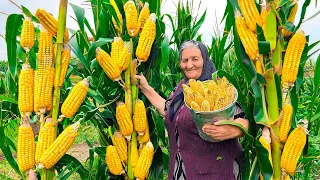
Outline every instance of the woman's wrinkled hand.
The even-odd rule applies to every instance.
[[[236,126],[230,125],[219,125],[220,121],[221,122],[226,120],[219,120],[211,124],[205,124],[202,129],[204,133],[205,133],[215,139],[220,141],[224,141],[225,140],[239,137],[242,133],[241,129]]]
[[[139,74],[141,75],[135,75],[136,80],[137,78],[138,83],[138,87],[142,90],[146,90],[149,86],[149,85],[146,79],[143,75],[144,74]]]

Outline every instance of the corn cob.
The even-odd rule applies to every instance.
[[[287,139],[288,133],[291,127],[292,117],[292,113],[293,109],[291,105],[292,104],[285,104],[283,107],[283,117],[280,124],[279,136],[279,140],[282,142],[285,142]]]
[[[21,172],[28,171],[26,170],[32,169],[35,164],[35,147],[34,134],[32,128],[29,123],[29,118],[23,118],[22,124],[20,126],[18,132],[18,146],[17,151],[18,165]]]
[[[126,42],[123,47],[120,57],[120,64],[119,68],[123,71],[125,71],[128,67],[131,59],[130,56],[131,56],[130,51],[130,43],[128,43]]]
[[[61,70],[59,82],[59,83],[60,88],[63,84],[66,74],[67,74],[70,60],[70,48],[67,44],[66,46],[65,44],[64,49],[62,53],[62,61]]]
[[[266,21],[269,10],[267,10],[266,4],[262,4],[261,7],[261,12],[260,16],[262,27],[264,34],[265,37],[266,35]]]
[[[215,100],[216,98],[211,90],[212,89],[205,88],[204,92],[204,96],[205,100],[207,100],[209,103],[210,107],[210,111],[213,111],[214,109],[215,104]]]
[[[148,142],[143,148],[141,152],[140,156],[134,171],[134,175],[137,179],[143,179],[147,178],[147,175],[149,171],[149,169],[152,163],[154,152],[154,148],[151,142]]]
[[[41,156],[50,145],[54,142],[56,133],[55,130],[55,123],[53,123],[51,118],[47,118],[45,123],[44,126],[41,127],[39,132],[38,141],[36,145],[36,152],[35,157],[36,163],[38,163],[40,162],[40,158]]]
[[[201,104],[201,111],[207,112],[205,111],[210,111],[210,105],[208,101],[209,100],[203,100]]]
[[[257,25],[262,26],[260,16],[254,0],[238,0],[238,3],[241,11],[244,17],[246,23],[251,32],[256,32],[256,24],[259,24]]]
[[[27,52],[31,51],[30,50],[34,45],[34,38],[35,40],[34,31],[34,25],[31,18],[27,16],[23,22],[23,27],[21,32],[20,43],[21,47]]]
[[[78,110],[85,98],[88,92],[89,88],[89,80],[86,78],[76,84],[71,90],[69,94],[66,99],[62,105],[61,109],[61,113],[67,118],[69,118],[73,116]]]
[[[153,13],[152,13],[146,22],[142,31],[139,38],[138,46],[136,51],[136,55],[138,59],[138,61],[145,62],[148,60],[151,50],[152,45],[154,41],[156,34],[156,23],[155,25],[156,19],[156,15]]]
[[[116,63],[113,62],[109,54],[100,48],[98,47],[96,50],[96,58],[98,62],[103,69],[104,71],[111,80],[116,81],[120,80],[121,76],[121,72],[119,68]]]
[[[40,161],[40,167],[44,167],[43,166],[47,169],[48,169],[55,165],[69,149],[73,143],[78,133],[79,132],[77,132],[80,126],[80,122],[78,120],[78,122],[68,126],[57,138],[41,156]]]
[[[137,59],[133,59],[135,60],[132,60],[132,65],[131,69],[132,67],[131,72],[131,84],[135,85],[139,84],[137,82],[137,78],[135,76],[137,73]],[[130,63],[131,58],[131,54],[130,52],[129,63]]]
[[[146,143],[150,141],[150,139],[149,126],[147,122],[147,127],[145,133],[142,135],[137,136],[137,140],[138,140],[140,144]]]
[[[58,25],[58,21],[50,14],[42,8],[40,8],[36,11],[35,15],[40,22],[42,26],[44,26],[51,34],[55,36],[57,35]],[[68,42],[69,38],[69,36],[67,28],[66,27],[64,34],[64,44],[66,44]]]
[[[115,17],[112,17],[112,21],[115,28],[118,32],[120,34],[122,33],[122,29],[123,21],[122,16],[116,3],[115,0],[110,0],[110,3],[113,7],[117,15],[118,21],[119,19],[119,26],[117,23],[115,19],[113,18]]]
[[[107,165],[110,172],[115,175],[119,175],[123,173],[125,173],[124,172],[119,155],[118,154],[115,146],[109,145],[106,149],[106,155],[105,160]]]
[[[192,101],[191,104],[191,108],[198,111],[201,111],[201,106],[200,108],[199,104],[194,101]]]
[[[263,74],[262,69],[262,65],[260,61],[261,60],[256,60],[256,65],[255,63],[256,67],[256,72],[260,74]]]
[[[287,22],[295,23],[294,22],[295,18],[298,8],[298,2],[295,2],[295,4],[291,11],[287,20]],[[285,29],[282,29],[282,32],[284,36],[285,37],[289,36],[293,33]]]
[[[140,12],[138,20],[138,22],[140,25],[139,24],[141,30],[142,29],[143,29],[145,23],[149,17],[150,15],[149,5],[148,2],[145,2],[144,6],[143,7]]]
[[[196,103],[200,106],[201,105],[203,100],[204,100],[204,97],[198,92],[193,92],[193,98]]]
[[[268,128],[269,127],[264,127],[262,131],[262,135],[259,139],[259,141],[262,145],[268,152],[268,157],[271,164],[272,165],[271,147],[271,141],[270,132]]]
[[[283,172],[287,173],[285,174],[293,175],[295,172],[297,163],[301,154],[306,143],[306,138],[307,132],[305,128],[303,127],[296,127],[290,134],[285,144],[282,155],[281,156],[281,160],[280,164]]]
[[[138,13],[135,4],[133,0],[130,0],[125,3],[124,8],[126,20],[126,25],[128,33],[131,37],[135,37],[133,36],[137,34],[137,31],[139,31],[140,27],[138,27]]]
[[[194,97],[192,92],[188,91],[184,91],[184,97],[185,101],[187,104],[187,105],[191,107],[191,102],[194,101]]]
[[[125,136],[128,140],[133,132],[133,123],[128,109],[126,105],[122,102],[118,102],[117,104],[116,111],[116,115],[117,123],[118,123],[121,134]]]
[[[303,50],[306,43],[306,39],[303,30],[298,30],[289,41],[287,49],[285,55],[284,59],[284,63],[282,71],[282,83],[285,87],[286,86],[287,82],[289,85],[294,83],[296,80],[300,62]]]
[[[34,71],[30,66],[30,65],[26,63],[22,65],[22,69],[20,74],[19,77],[19,85],[18,103],[18,107],[23,118],[25,116],[29,117],[33,111],[34,92]]]
[[[122,37],[114,37],[114,41],[112,42],[111,49],[111,58],[114,63],[119,67],[120,70],[121,68],[122,63],[121,65],[121,63],[120,56],[122,52],[124,45],[124,41],[120,38]]]
[[[146,109],[143,101],[138,99],[135,104],[134,111],[134,115],[133,119],[134,129],[140,134],[138,135],[143,135],[145,133],[147,126],[147,122]]]
[[[127,144],[126,140],[122,134],[118,131],[117,130],[114,134],[114,139],[115,143],[114,146],[115,146],[119,156],[122,161],[127,164],[127,157],[128,159],[127,154],[128,150],[127,149]]]
[[[241,41],[244,47],[245,51],[248,55],[251,60],[254,60],[259,58],[258,47],[258,41],[256,36],[252,31],[248,30],[244,20],[237,12],[236,15],[236,28]]]
[[[52,38],[52,34],[49,32],[43,27],[42,26],[40,33],[38,51],[38,69],[44,69],[48,67],[52,67],[53,63],[53,47]]]

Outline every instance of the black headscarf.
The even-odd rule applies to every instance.
[[[188,43],[195,45],[200,49],[203,60],[203,66],[202,73],[199,79],[197,80],[203,81],[212,79],[212,73],[216,71],[216,69],[212,61],[209,56],[207,47],[201,42],[200,42],[193,40],[188,40],[183,42],[180,48],[179,53],[179,61],[181,61],[182,53],[183,50],[189,47],[185,44]],[[183,88],[180,88],[177,93],[177,94],[174,99],[169,99],[166,101],[171,101],[169,109],[169,116],[171,122],[174,116],[174,115],[179,107],[183,104],[184,100]],[[189,79],[184,73],[184,78],[185,82],[183,83],[187,84],[189,80]]]

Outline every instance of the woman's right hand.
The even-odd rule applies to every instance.
[[[135,75],[136,80],[137,78],[138,83],[138,87],[142,90],[146,90],[149,86],[149,85],[146,79],[143,75],[144,74],[139,74],[141,75]]]

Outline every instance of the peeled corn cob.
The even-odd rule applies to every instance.
[[[256,32],[256,24],[259,24],[257,25],[262,26],[260,16],[254,0],[238,0],[238,3],[245,20],[246,23],[251,32]]]
[[[262,69],[262,65],[259,59],[258,61],[257,59],[256,64],[256,72],[260,74],[263,74]]]
[[[38,163],[40,162],[40,158],[41,156],[50,145],[54,142],[56,134],[55,129],[55,123],[53,123],[51,118],[47,118],[45,123],[44,126],[41,127],[39,132],[38,141],[36,145],[36,152],[35,157],[36,163]]]
[[[125,71],[128,67],[131,59],[130,56],[131,56],[130,51],[130,43],[128,43],[126,42],[123,47],[122,51],[120,55],[120,59],[119,57],[120,64],[119,68],[123,71]]]
[[[114,8],[117,15],[117,17],[119,21],[119,25],[117,24],[115,19],[113,18],[115,17],[112,17],[112,21],[116,30],[117,30],[120,35],[122,33],[122,29],[123,21],[122,16],[116,3],[115,0],[110,0],[110,3],[113,7]]]
[[[147,122],[147,127],[145,133],[142,135],[137,136],[137,140],[138,140],[140,144],[149,142],[150,140],[149,126]]]
[[[38,69],[44,69],[48,67],[52,67],[53,63],[53,51],[52,34],[49,32],[48,32],[46,28],[42,27],[40,33],[38,49]]]
[[[106,155],[105,160],[107,165],[110,172],[115,175],[119,175],[123,173],[125,173],[124,172],[119,155],[118,154],[115,146],[109,145],[106,149]]]
[[[264,1],[264,4],[261,5],[261,12],[260,17],[263,31],[265,36],[266,36],[266,21],[269,10],[268,11],[265,3]]]
[[[76,84],[71,90],[69,94],[66,99],[62,105],[61,109],[61,113],[67,118],[69,118],[73,116],[78,110],[85,98],[88,92],[89,88],[89,82],[88,78],[86,78]]]
[[[114,63],[119,67],[120,70],[122,66],[121,62],[120,57],[120,56],[122,52],[124,45],[124,41],[120,38],[122,37],[114,37],[114,41],[112,42],[111,49],[111,58]]]
[[[148,142],[143,148],[140,154],[140,156],[138,160],[137,164],[134,171],[134,176],[138,179],[143,179],[147,178],[148,173],[151,165],[152,163],[154,152],[154,148],[151,142]]]
[[[25,63],[25,64],[22,65],[22,69],[20,74],[19,77],[19,87],[18,92],[19,90],[18,99],[18,106],[22,117],[26,116],[29,117],[33,111],[34,91],[34,72],[30,65]]]
[[[62,61],[60,77],[59,82],[60,80],[59,84],[60,88],[62,86],[66,75],[67,74],[70,60],[70,46],[67,45],[66,44],[62,53]]]
[[[68,126],[57,138],[42,155],[40,159],[40,167],[44,167],[43,166],[47,169],[48,169],[55,165],[69,149],[73,143],[78,133],[79,132],[77,132],[80,126],[80,122],[78,120],[78,122]]]
[[[138,99],[135,104],[134,111],[134,115],[133,119],[134,129],[140,134],[138,135],[143,135],[145,133],[147,126],[147,122],[146,109],[143,101]]]
[[[210,105],[208,101],[209,100],[203,100],[201,106],[201,111],[207,112],[205,111],[210,111]]]
[[[130,138],[130,137],[133,132],[133,123],[128,109],[126,105],[122,102],[118,102],[116,110],[116,116],[117,122],[119,126],[121,134],[125,136],[127,139]]]
[[[96,50],[96,58],[98,62],[103,69],[104,71],[111,80],[116,81],[121,79],[121,72],[117,64],[113,62],[109,54],[103,50],[99,47]]]
[[[197,111],[201,111],[201,106],[200,108],[199,104],[194,101],[192,101],[191,104],[191,108],[197,110]]]
[[[126,20],[126,25],[128,33],[131,37],[135,37],[137,35],[137,31],[139,31],[140,27],[138,27],[138,13],[135,4],[133,0],[130,0],[125,3],[124,8]]]
[[[127,163],[127,151],[128,153],[127,143],[125,137],[118,131],[117,130],[114,134],[114,139],[115,143],[114,145],[116,148],[118,154],[121,160],[125,163]]]
[[[143,7],[140,12],[138,20],[138,23],[141,25],[139,25],[142,30],[143,28],[145,23],[149,17],[150,15],[149,5],[148,2],[145,2],[144,6]]]
[[[23,172],[33,168],[35,164],[35,147],[34,134],[32,128],[29,123],[29,118],[23,118],[23,121],[19,128],[18,135],[18,142],[17,153],[18,165],[21,172]]]
[[[146,22],[142,31],[140,35],[139,40],[138,46],[136,51],[136,55],[138,59],[138,61],[145,62],[148,60],[151,50],[152,45],[154,41],[156,34],[156,23],[155,25],[156,19],[156,15],[153,13],[152,13]]]
[[[31,51],[30,50],[34,45],[35,38],[34,33],[34,25],[31,18],[27,16],[23,22],[23,27],[21,32],[20,43],[21,47],[27,52]]]
[[[293,108],[292,108],[291,104],[285,104],[283,107],[283,117],[280,124],[279,135],[279,139],[281,142],[285,142],[287,139],[288,133],[291,127],[292,117]]]

